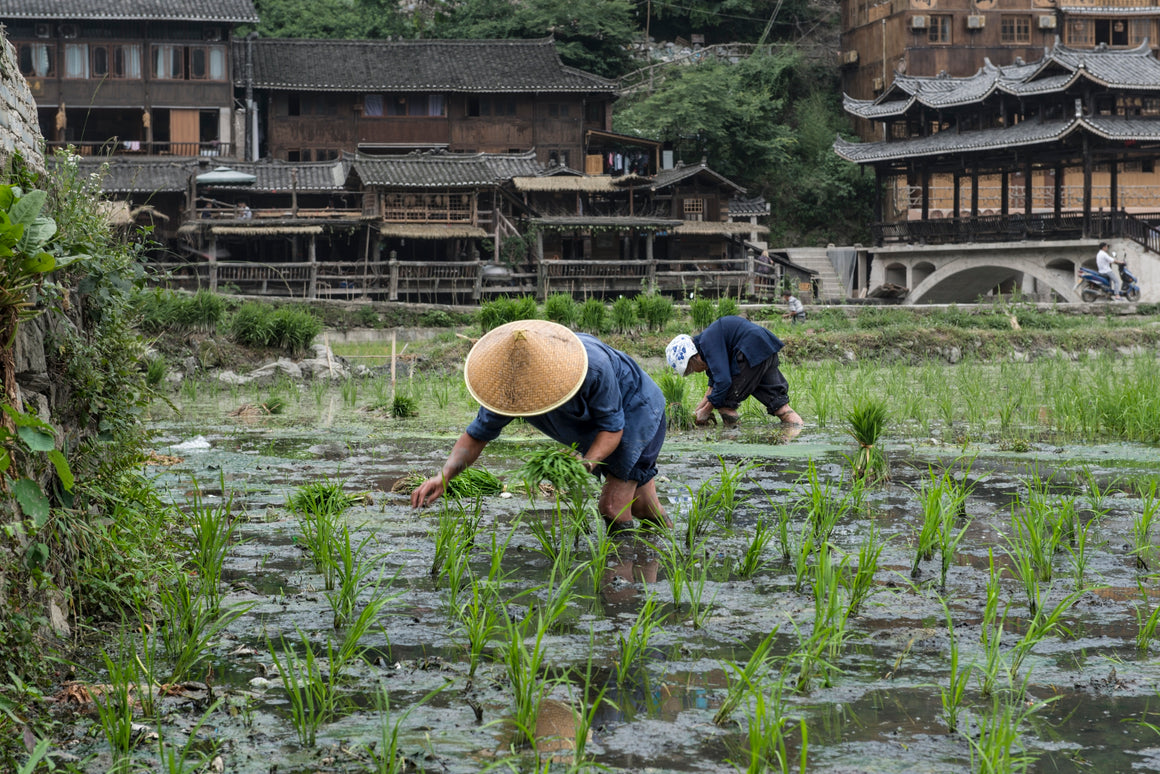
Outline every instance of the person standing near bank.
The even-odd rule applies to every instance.
[[[709,390],[694,412],[694,419],[699,425],[709,421],[716,409],[727,425],[738,422],[737,408],[744,399],[752,395],[765,406],[769,414],[776,417],[785,425],[802,425],[802,418],[789,406],[788,383],[780,371],[778,353],[784,344],[768,330],[738,316],[724,316],[712,323],[697,336],[679,335],[670,342],[666,350],[666,362],[680,376],[706,371],[709,379]]]
[[[792,323],[804,322],[806,318],[806,314],[802,302],[792,294],[790,290],[787,289],[782,292],[783,301],[788,305],[788,311],[782,315],[783,319],[790,319]]]
[[[412,491],[412,507],[428,505],[444,494],[446,483],[474,463],[484,448],[515,418],[520,417],[552,439],[569,446],[574,444],[588,470],[604,479],[597,508],[611,530],[629,529],[635,517],[649,523],[672,526],[655,490],[656,462],[665,437],[665,400],[659,388],[631,357],[587,334],[578,334],[559,324],[541,319],[510,322],[487,333],[474,344],[465,361],[464,374],[469,393],[481,404],[476,417],[454,445],[441,471]]]

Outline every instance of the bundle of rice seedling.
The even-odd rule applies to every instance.
[[[867,484],[890,480],[888,462],[879,442],[886,426],[887,410],[884,404],[871,399],[858,402],[847,414],[846,419],[850,427],[849,432],[861,446],[853,459],[853,478],[864,480]]]
[[[687,430],[694,426],[694,418],[693,409],[688,404],[688,381],[670,370],[665,370],[656,381],[661,390],[666,402],[665,410],[667,425],[670,429]]]
[[[551,446],[534,451],[526,457],[523,465],[515,471],[515,476],[522,480],[530,500],[538,490],[542,481],[548,481],[555,490],[568,500],[576,510],[580,509],[584,501],[592,492],[595,480],[583,463],[577,456],[574,448]]]
[[[503,483],[493,474],[480,468],[468,468],[451,480],[446,487],[446,494],[453,497],[470,499],[477,497],[498,494],[503,491]],[[411,472],[396,482],[391,489],[392,493],[409,495],[428,478],[419,472]]]

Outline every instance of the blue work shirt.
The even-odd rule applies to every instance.
[[[563,405],[544,414],[524,417],[527,422],[551,438],[565,445],[574,445],[585,454],[600,431],[623,432],[620,444],[604,461],[602,470],[621,480],[631,480],[629,473],[645,448],[653,439],[664,416],[665,400],[659,388],[631,357],[607,345],[589,334],[576,334],[585,347],[588,357],[588,371],[579,391]],[[467,434],[479,441],[488,442],[495,439],[514,418],[493,412],[481,406],[474,421],[466,429]]]
[[[733,380],[740,371],[737,355],[742,355],[748,364],[755,367],[777,353],[783,347],[783,343],[767,329],[738,316],[724,316],[709,325],[699,335],[692,337],[697,351],[705,362],[711,390],[708,399],[713,406],[724,405]]]

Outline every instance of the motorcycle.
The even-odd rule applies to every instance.
[[[1075,287],[1080,288],[1082,301],[1089,303],[1102,298],[1111,299],[1113,295],[1110,280],[1106,276],[1086,267],[1079,267],[1079,277]],[[1129,301],[1139,301],[1141,290],[1137,282],[1137,277],[1128,270],[1126,264],[1115,264],[1120,271],[1121,283],[1121,293]]]

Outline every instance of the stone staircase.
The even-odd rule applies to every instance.
[[[839,279],[828,256],[826,248],[784,248],[784,251],[792,262],[817,273],[819,292],[818,302],[839,302],[847,298],[847,293]]]

